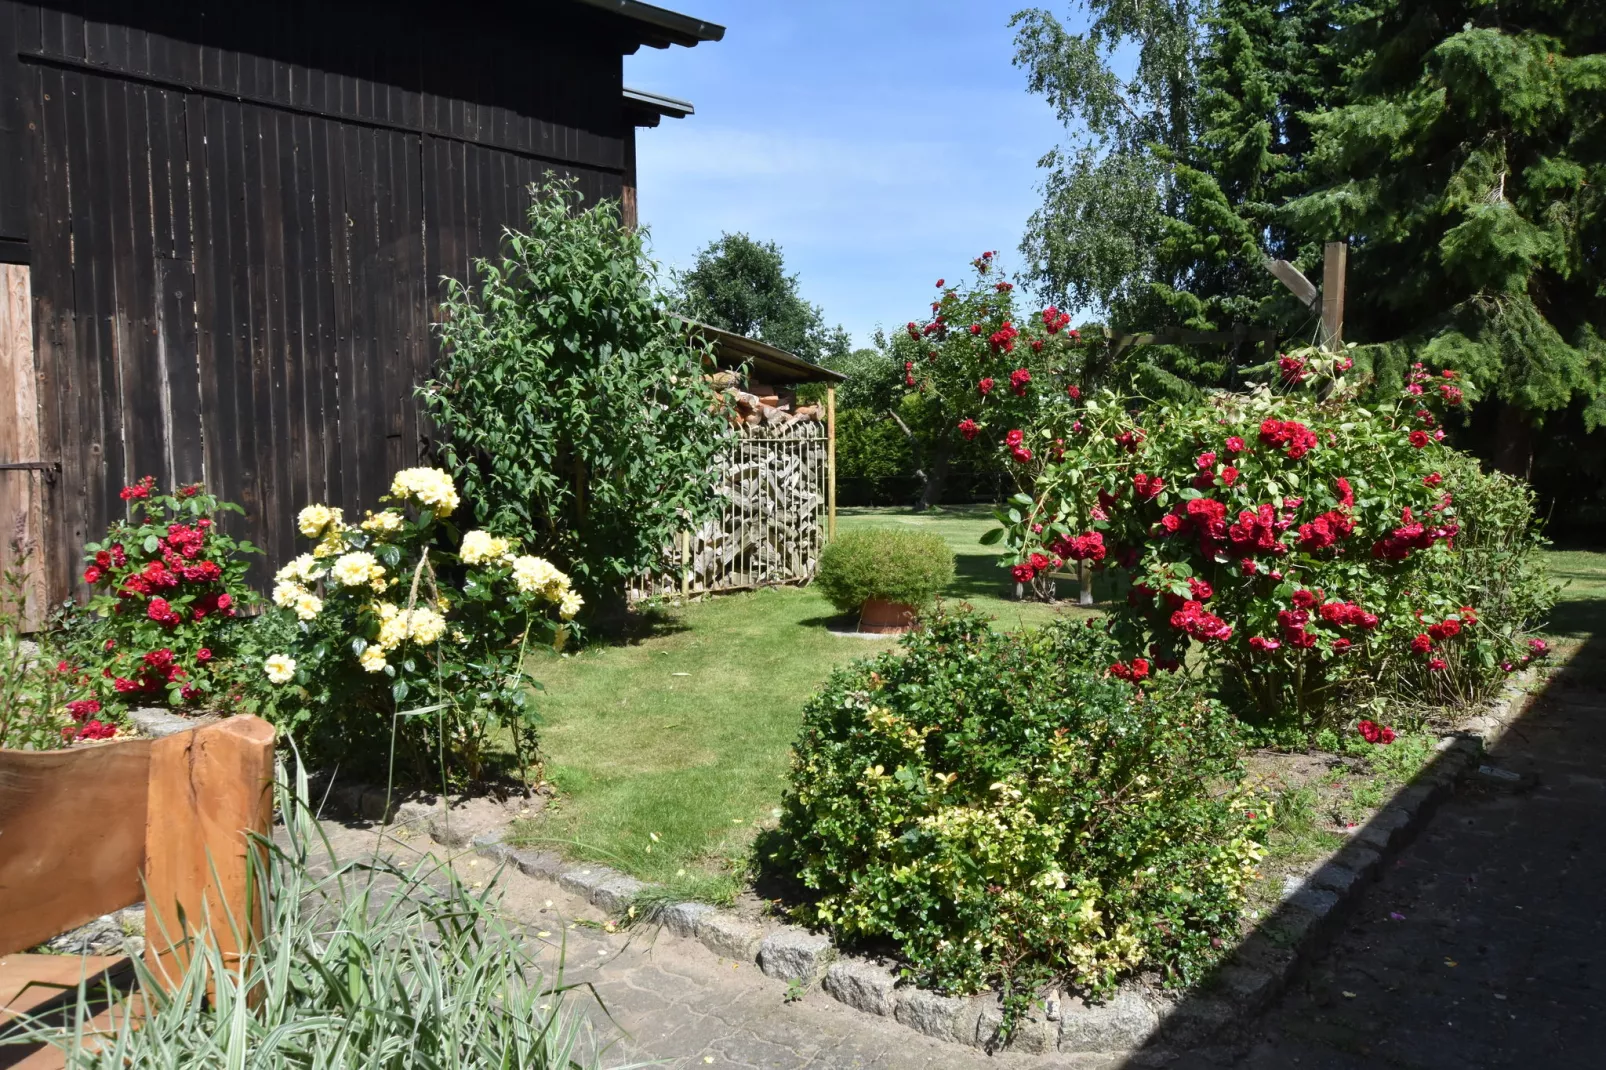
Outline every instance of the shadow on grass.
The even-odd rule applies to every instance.
[[[608,628],[595,630],[590,637],[593,643],[615,647],[639,645],[646,641],[690,631],[692,627],[684,621],[680,613],[666,605],[648,605],[631,607],[621,619]]]

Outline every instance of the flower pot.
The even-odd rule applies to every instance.
[[[861,632],[888,634],[902,633],[913,629],[917,609],[911,605],[873,598],[866,601],[862,607],[859,628]]]

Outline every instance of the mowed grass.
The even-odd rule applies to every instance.
[[[815,590],[788,588],[729,595],[683,607],[662,607],[644,636],[628,643],[595,646],[569,657],[542,655],[533,667],[546,688],[538,700],[546,720],[542,741],[557,799],[546,813],[519,826],[522,842],[558,847],[575,857],[601,861],[689,896],[724,902],[743,887],[749,846],[758,830],[772,824],[786,785],[790,751],[805,703],[834,667],[894,646],[894,640],[838,636],[827,628],[849,626]],[[966,601],[999,618],[1000,627],[1038,626],[1058,613],[1085,615],[1074,603],[1075,582],[1063,584],[1060,594],[1071,601],[1056,607],[1014,602],[1007,572],[996,565],[996,549],[976,542],[993,523],[984,507],[917,513],[896,509],[843,511],[838,527],[908,525],[940,533],[957,554],[956,578],[944,597]],[[1566,586],[1545,633],[1556,639],[1565,657],[1592,636],[1606,637],[1606,552],[1560,551],[1547,555],[1555,578]],[[1101,601],[1107,596],[1102,576],[1097,589]]]
[[[772,822],[786,784],[790,752],[804,704],[837,665],[896,646],[895,640],[840,636],[828,630],[852,628],[814,589],[785,588],[721,596],[712,600],[656,610],[656,625],[638,642],[593,646],[568,658],[544,654],[532,667],[545,688],[537,699],[546,722],[541,734],[548,776],[559,792],[547,813],[519,826],[521,841],[558,847],[577,857],[601,861],[692,896],[726,900],[741,887],[748,846],[757,831]],[[976,542],[993,523],[985,510],[971,509],[916,517],[899,510],[861,510],[841,518],[839,527],[911,524],[941,533],[957,554],[956,580],[944,597],[968,601],[999,619],[999,627],[1037,626],[1058,612],[1053,607],[1013,602],[1007,572],[993,564],[998,550]],[[1057,610],[1083,616],[1089,611],[1072,606]]]
[[[775,817],[804,703],[836,665],[894,646],[894,640],[835,636],[824,626],[834,612],[821,596],[809,589],[779,589],[729,595],[665,612],[656,633],[636,643],[614,646],[598,645],[567,658],[544,656],[533,667],[546,689],[539,699],[546,722],[542,738],[548,777],[559,789],[550,811],[520,827],[521,840],[558,846],[575,857],[598,860],[697,897],[725,901],[739,889],[746,849],[756,831]]]

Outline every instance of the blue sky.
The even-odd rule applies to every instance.
[[[727,26],[724,41],[662,51],[645,48],[625,61],[625,84],[693,101],[697,114],[638,132],[640,219],[651,228],[655,256],[670,267],[688,267],[697,250],[725,230],[779,242],[805,298],[823,307],[828,323],[843,323],[862,346],[877,325],[896,326],[927,312],[937,277],[958,278],[982,249],[999,249],[1007,269],[1019,267],[1018,242],[1039,197],[1037,159],[1063,135],[1046,101],[1026,93],[1024,72],[1014,67],[1010,15],[1026,3],[961,0],[657,0],[675,9]]]

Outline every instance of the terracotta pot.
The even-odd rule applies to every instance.
[[[861,610],[859,632],[891,634],[907,632],[914,627],[916,608],[910,605],[872,598],[866,601]]]

